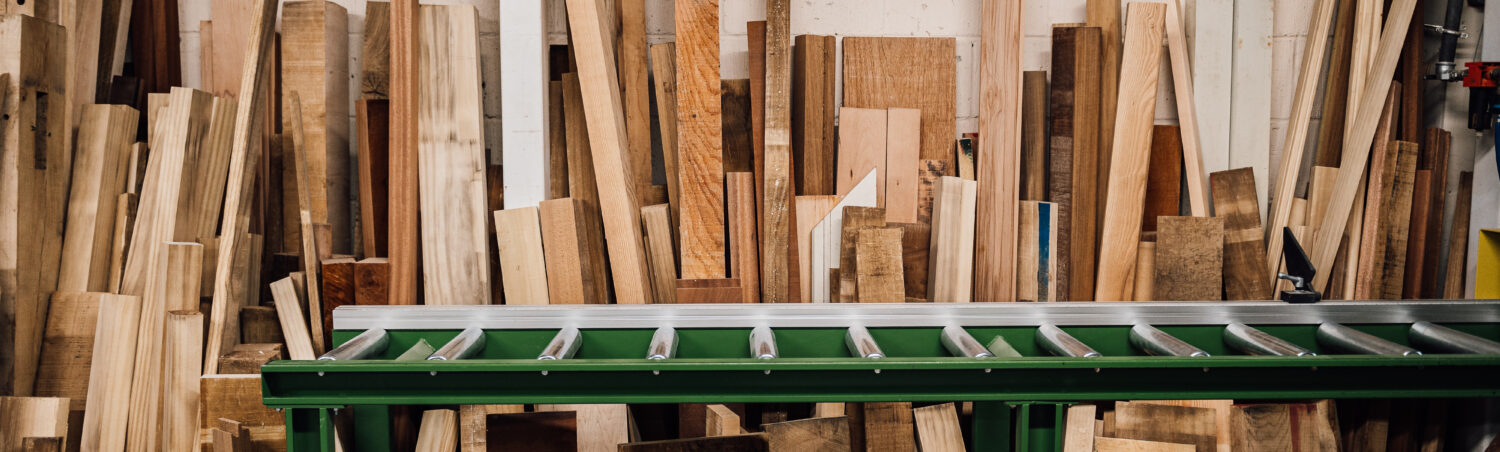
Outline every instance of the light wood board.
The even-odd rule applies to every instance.
[[[1019,188],[1022,86],[1021,68],[1023,48],[1020,2],[984,1],[981,11],[982,30],[980,54],[979,132],[981,137],[976,150],[977,192],[974,265],[976,273],[987,276],[974,281],[974,300],[983,302],[1014,301],[1016,296],[1015,252],[1017,241],[1016,217],[1018,212]]]
[[[935,302],[967,302],[971,300],[973,282],[974,222],[977,182],[945,176],[935,184],[931,240],[929,251],[929,283],[928,300]]]
[[[501,270],[504,282],[506,305],[542,305],[549,304],[548,274],[543,251],[543,237],[539,210],[536,206],[495,211],[494,218]]]

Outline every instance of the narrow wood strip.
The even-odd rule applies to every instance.
[[[751,115],[753,110],[751,104],[750,81],[746,79],[727,79],[721,81],[722,158],[724,172],[752,172],[754,165],[754,145],[752,135]]]
[[[1100,28],[1101,44],[1098,61],[1100,90],[1099,95],[1099,108],[1097,162],[1096,168],[1099,181],[1109,181],[1110,170],[1119,94],[1123,41],[1123,28],[1121,22],[1121,5],[1117,2],[1109,0],[1087,0],[1086,9],[1086,22],[1088,26]],[[1108,183],[1095,183],[1096,191],[1095,197],[1097,203],[1096,218],[1103,218],[1109,187]],[[1091,291],[1086,297],[1093,297]]]
[[[1333,47],[1325,84],[1316,152],[1313,162],[1318,166],[1337,167],[1341,159],[1346,117],[1349,112],[1348,104],[1351,94],[1356,94],[1350,88],[1354,62],[1352,58],[1356,12],[1358,1],[1351,1],[1340,4],[1334,28]]]
[[[1419,151],[1416,143],[1395,140],[1391,145],[1397,149],[1394,171],[1394,176],[1389,201],[1382,213],[1381,226],[1385,244],[1381,275],[1383,289],[1379,292],[1381,299],[1392,300],[1400,299],[1404,282],[1408,241],[1416,174],[1416,163]]]
[[[921,112],[915,109],[891,108],[886,113],[884,160],[881,166],[884,176],[885,207],[887,211],[887,221],[909,223],[917,221],[918,203],[918,168],[921,139]]]
[[[352,258],[338,257],[322,260],[320,266],[322,286],[320,296],[322,304],[318,319],[322,324],[323,344],[333,344],[332,336],[333,326],[333,311],[340,306],[357,304],[357,283],[355,279],[355,271],[356,261]]]
[[[388,205],[390,218],[389,234],[390,286],[390,305],[418,305],[421,257],[419,245],[419,215],[418,120],[418,0],[392,0],[389,31],[391,44],[390,65],[391,130],[389,154],[390,175],[388,180],[390,197]]]
[[[761,175],[756,181],[759,204],[762,301],[772,303],[797,301],[801,299],[796,288],[808,276],[797,272],[796,261],[800,244],[792,234],[796,226],[793,178],[792,133],[792,58],[791,3],[787,0],[769,0],[766,6],[767,25],[765,45],[765,82],[760,91],[764,99],[764,117],[759,132],[763,137],[758,148],[762,163],[756,166]]]
[[[165,353],[163,382],[162,443],[169,450],[195,450],[199,436],[199,379],[202,367],[202,348],[204,328],[203,315],[195,311],[172,311],[167,314],[165,341],[167,348]]]
[[[1358,247],[1360,256],[1356,270],[1353,299],[1373,300],[1382,291],[1380,274],[1384,259],[1384,234],[1380,229],[1380,222],[1390,198],[1390,190],[1394,183],[1394,168],[1396,164],[1396,148],[1388,145],[1393,131],[1397,104],[1401,87],[1397,82],[1391,87],[1380,117],[1366,179],[1366,193],[1362,219],[1358,219],[1362,224]]]
[[[549,80],[548,85],[548,134],[549,138],[548,187],[547,199],[559,199],[569,197],[568,158],[566,141],[567,137],[565,122],[562,81],[558,80]]]
[[[1439,271],[1442,267],[1441,254],[1443,243],[1442,229],[1448,182],[1448,176],[1452,136],[1450,132],[1435,127],[1427,130],[1428,136],[1428,149],[1431,155],[1430,168],[1432,173],[1429,204],[1431,214],[1427,216],[1427,237],[1421,275],[1418,280],[1422,282],[1421,298],[1429,299],[1441,297],[1443,290]]]
[[[1168,125],[1155,125],[1152,130],[1150,164],[1148,168],[1146,193],[1141,230],[1148,234],[1157,230],[1157,218],[1161,216],[1178,216],[1180,211],[1183,177],[1183,160],[1184,148],[1179,127]]]
[[[129,248],[129,241],[133,234],[133,227],[135,223],[138,195],[130,193],[122,193],[116,199],[116,213],[114,225],[109,268],[109,277],[107,285],[107,292],[118,293],[122,284],[123,274],[126,258],[126,252]]]
[[[1035,201],[1022,201],[1020,209],[1020,235],[1018,255],[1018,301],[1059,301],[1056,297],[1056,282],[1053,276],[1056,271],[1055,248],[1053,244],[1057,235],[1056,210],[1055,204]]]
[[[801,195],[835,195],[835,136],[834,116],[837,104],[834,99],[837,64],[836,55],[837,38],[833,36],[800,35],[795,38],[792,71],[792,109],[791,126],[793,159],[796,163],[796,192]]]
[[[1022,86],[1021,74],[1022,32],[1020,3],[986,0],[981,11],[982,31],[980,57],[980,95],[979,128],[982,139],[977,150],[976,168],[978,175],[974,271],[987,276],[974,281],[974,299],[978,301],[1014,301],[1016,296],[1015,250],[1017,241],[1016,218],[1019,188],[1021,119],[1020,113]]]
[[[1473,195],[1473,172],[1461,172],[1459,176],[1455,201],[1453,218],[1446,264],[1446,271],[1443,296],[1452,299],[1462,299],[1465,295],[1465,269],[1467,262],[1468,239],[1470,224],[1470,212]]]
[[[830,195],[796,196],[796,233],[795,240],[799,243],[798,250],[798,264],[800,277],[800,302],[813,303],[812,285],[814,278],[811,255],[813,250],[812,231],[819,221],[828,215],[840,201],[841,197]]]
[[[1306,196],[1308,200],[1308,216],[1305,222],[1315,234],[1319,227],[1317,222],[1328,209],[1328,200],[1331,193],[1332,185],[1340,169],[1333,167],[1326,167],[1314,165],[1311,169],[1311,174],[1308,182]]]
[[[1101,301],[1122,300],[1130,295],[1124,289],[1134,263],[1140,229],[1139,219],[1143,208],[1149,154],[1148,135],[1155,99],[1161,49],[1159,43],[1163,25],[1164,5],[1136,3],[1130,6],[1125,57],[1131,63],[1123,68],[1121,79],[1121,100],[1115,115],[1117,119],[1109,181],[1110,186],[1102,228],[1094,299]]]
[[[1166,30],[1176,104],[1181,132],[1181,147],[1180,160],[1183,169],[1182,178],[1185,182],[1190,215],[1201,217],[1210,216],[1207,181],[1204,171],[1203,154],[1199,137],[1199,128],[1192,79],[1193,73],[1184,25],[1177,1],[1167,2]]]
[[[679,156],[677,144],[677,115],[675,57],[675,42],[651,45],[651,54],[653,77],[657,102],[657,119],[663,157],[663,166],[668,189],[668,197],[675,230],[681,193],[679,175]]]
[[[358,143],[359,194],[361,227],[362,252],[365,257],[380,257],[387,256],[389,218],[388,213],[389,189],[389,147],[390,107],[388,99],[356,101],[356,116]]]
[[[754,174],[750,172],[732,172],[726,174],[726,185],[731,261],[731,277],[740,280],[744,296],[741,302],[748,303],[760,302],[761,298],[759,242],[756,238],[755,217]]]
[[[360,96],[361,100],[380,100],[387,99],[390,93],[391,43],[391,3],[387,1],[372,1],[365,4],[365,24],[362,31],[363,39],[361,45]],[[360,133],[360,139],[364,138],[366,134]]]
[[[600,19],[596,0],[569,0],[567,4],[575,50],[577,54],[582,98],[588,99],[583,106],[588,123],[592,159],[598,179],[597,184],[616,302],[623,304],[643,304],[651,302],[650,284],[647,273],[637,198],[629,182],[630,172],[616,78],[611,49],[604,34],[608,24]],[[714,117],[711,123],[717,125],[720,118]],[[717,88],[718,80],[715,76],[713,87]],[[717,92],[711,98],[717,101]],[[679,109],[679,118],[684,113]]]
[[[1429,233],[1427,226],[1429,216],[1441,216],[1441,203],[1436,207],[1440,210],[1434,212],[1430,203],[1433,173],[1431,169],[1419,169],[1414,173],[1411,203],[1411,215],[1409,219],[1408,234],[1405,250],[1405,271],[1399,276],[1403,279],[1401,299],[1419,299],[1423,289],[1422,273],[1428,265],[1425,261],[1425,249]],[[1425,160],[1425,155],[1418,160]],[[1426,153],[1425,146],[1421,152]]]
[[[1157,242],[1147,241],[1141,241],[1138,248],[1132,301],[1156,301],[1157,297],[1155,289],[1156,259]]]
[[[1049,199],[1059,206],[1059,235],[1055,243],[1058,257],[1058,300],[1083,301],[1093,299],[1094,273],[1099,200],[1095,197],[1098,191],[1091,186],[1098,186],[1098,155],[1100,148],[1100,101],[1101,30],[1097,27],[1054,27],[1053,31],[1050,142],[1050,164]]]
[[[927,299],[929,275],[929,253],[931,242],[931,232],[930,225],[922,223],[889,223],[889,226],[900,228],[903,232],[901,241],[902,261],[902,269],[906,301]]]
[[[324,335],[321,318],[322,307],[318,263],[323,253],[331,253],[331,249],[326,247],[329,243],[318,238],[311,210],[315,203],[310,190],[299,190],[299,217],[302,240],[301,252],[303,273],[306,283],[305,293],[311,340],[314,352],[321,354],[326,350],[323,340]],[[313,183],[309,173],[308,157],[309,151],[304,145],[300,101],[297,93],[293,93],[289,98],[289,120],[294,152],[296,158],[299,187],[306,187]]]
[[[1046,71],[1026,71],[1023,75],[1022,137],[1021,174],[1021,200],[1042,201],[1047,200],[1047,138],[1046,134],[1047,110],[1049,97]]]
[[[642,207],[641,217],[646,238],[648,262],[650,266],[652,287],[656,302],[660,304],[676,303],[676,291],[677,272],[675,262],[675,251],[673,247],[670,212],[667,205],[659,204]],[[552,253],[548,252],[549,259]]]
[[[62,246],[58,290],[66,292],[106,291],[109,277],[110,245],[113,238],[118,196],[123,193],[130,149],[136,135],[139,113],[127,106],[90,105],[83,108],[74,160],[67,226]]]

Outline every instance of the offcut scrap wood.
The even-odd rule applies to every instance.
[[[817,417],[799,420],[766,424],[762,425],[769,442],[770,450],[803,450],[821,452],[839,452],[850,451],[849,422],[847,417],[841,415],[834,417]]]
[[[139,112],[127,106],[113,105],[90,105],[83,108],[74,161],[67,228],[64,237],[58,286],[61,292],[107,291],[111,249],[118,196],[124,192],[128,161],[139,123]]]
[[[810,237],[812,263],[810,270],[812,278],[811,296],[812,302],[819,303],[831,302],[829,289],[832,284],[828,275],[828,271],[840,265],[842,248],[841,243],[845,207],[854,206],[875,207],[877,200],[876,171],[870,171],[850,193],[839,201],[811,230]]]
[[[66,437],[69,400],[65,398],[37,397],[24,397],[2,396],[0,400],[0,450],[11,451],[23,450],[23,440],[28,437]]]
[[[954,403],[946,403],[917,408],[913,410],[917,433],[922,450],[938,452],[952,452],[965,450],[964,439]]]
[[[459,436],[461,452],[478,452],[488,450],[489,426],[489,416],[524,413],[525,407],[521,405],[505,405],[489,404],[487,405],[460,405],[458,410]]]

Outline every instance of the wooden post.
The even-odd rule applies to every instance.
[[[282,55],[283,95],[300,94],[305,142],[298,144],[307,150],[308,185],[299,185],[299,191],[306,190],[311,194],[311,211],[314,222],[332,224],[334,233],[331,250],[340,253],[349,252],[351,227],[348,198],[349,88],[347,13],[342,5],[323,0],[289,1],[282,14],[282,32],[285,45],[291,50]],[[292,128],[290,111],[283,113],[284,128]],[[284,97],[282,101],[283,108],[293,108],[290,98]]]
[[[1019,187],[1022,87],[1021,72],[1022,46],[1021,3],[1016,1],[984,0],[981,14],[982,31],[980,58],[979,130],[981,135],[976,166],[978,177],[975,246],[975,272],[987,276],[974,281],[974,299],[978,301],[1014,301],[1016,296],[1015,251],[1017,240],[1016,219]]]
[[[419,85],[417,80],[418,66],[418,0],[392,0],[389,33],[391,46],[390,63],[391,134],[389,144],[389,211],[390,305],[414,305],[418,303],[421,255],[419,245],[419,204],[418,111]]]
[[[195,450],[199,439],[199,378],[202,366],[203,315],[196,311],[171,311],[167,316],[165,342],[167,349],[165,354],[163,382],[162,443],[169,450]]]

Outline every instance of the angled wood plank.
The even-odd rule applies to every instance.
[[[586,99],[582,108],[587,116],[592,158],[598,179],[597,183],[616,302],[624,304],[646,304],[652,301],[642,238],[638,199],[630,182],[631,173],[616,72],[613,64],[612,51],[606,40],[607,24],[600,18],[596,0],[569,0],[567,4],[575,51],[577,56],[582,97]],[[719,118],[715,117],[711,123],[717,125]],[[719,80],[714,76],[715,89]],[[711,97],[717,101],[717,92]]]
[[[1090,185],[1097,185],[1100,138],[1100,104],[1101,30],[1097,27],[1053,27],[1053,76],[1050,94],[1051,119],[1049,199],[1059,207],[1058,225],[1060,233],[1055,242],[1058,272],[1056,276],[1058,290],[1056,299],[1066,301],[1092,300],[1093,292],[1097,227],[1097,206],[1103,203],[1096,198],[1097,191]]]
[[[572,197],[545,201],[540,204],[540,217],[543,249],[545,250],[545,264],[549,304],[570,304],[603,303],[607,301],[605,273],[602,260],[593,260],[594,254],[587,251],[587,233],[582,223],[587,216],[582,203]]]
[[[978,185],[977,192],[974,265],[976,273],[987,276],[974,281],[974,300],[979,301],[1014,301],[1016,296],[1015,250],[1017,241],[1016,219],[1019,187],[1022,88],[1021,65],[1022,46],[1021,3],[996,0],[986,0],[981,9],[982,34],[980,53],[979,131],[981,136],[976,164]]]
[[[549,61],[547,2],[543,0],[510,1],[500,10],[499,25],[500,41],[499,60],[507,75],[500,80],[501,143],[504,149],[525,149],[527,152],[501,152],[504,187],[504,210],[535,207],[546,198],[551,172],[549,168],[550,146],[548,104],[547,84],[550,72]],[[637,44],[641,54],[628,57],[644,61],[643,42]],[[627,91],[633,95],[644,86],[630,86]],[[645,80],[643,75],[638,82],[643,85]]]
[[[1153,301],[1215,301],[1222,298],[1222,280],[1225,219],[1216,217],[1162,217],[1156,248],[1154,294]]]
[[[543,241],[539,209],[534,207],[494,211],[494,220],[502,275],[504,279],[505,300],[508,305],[549,305],[547,274],[543,250]]]
[[[1272,206],[1269,220],[1268,263],[1273,266],[1280,265],[1282,252],[1282,235],[1277,232],[1287,225],[1302,158],[1307,143],[1312,111],[1321,79],[1332,19],[1336,4],[1336,0],[1321,0],[1315,5],[1308,32],[1310,37],[1307,41],[1285,142],[1282,149],[1280,170],[1276,174],[1276,185],[1271,195]],[[1343,222],[1338,222],[1339,233],[1343,231]],[[1319,220],[1314,220],[1313,226],[1321,225]]]
[[[875,171],[870,171],[859,184],[844,197],[812,228],[809,241],[811,245],[811,265],[810,272],[813,280],[811,290],[812,303],[830,303],[829,290],[831,283],[828,276],[828,269],[837,268],[841,260],[841,241],[843,226],[843,212],[846,207],[853,206],[874,207],[877,202],[876,192],[877,188]]]
[[[1460,172],[1457,184],[1457,192],[1454,205],[1454,212],[1447,257],[1445,264],[1447,268],[1443,288],[1443,296],[1450,298],[1464,298],[1465,286],[1465,269],[1468,246],[1471,212],[1470,212],[1473,196],[1473,172]]]
[[[771,0],[766,3],[765,78],[761,91],[764,98],[761,151],[762,165],[756,166],[763,176],[757,182],[757,195],[761,202],[759,207],[762,301],[773,303],[799,301],[796,289],[806,276],[795,271],[799,242],[790,236],[796,226],[793,178],[792,124],[793,58],[792,52],[791,5],[790,0]]]
[[[1382,232],[1384,244],[1384,255],[1380,277],[1382,290],[1376,293],[1382,299],[1391,300],[1400,299],[1403,285],[1406,265],[1407,247],[1412,209],[1413,193],[1417,173],[1416,166],[1418,147],[1414,142],[1394,141],[1392,145],[1397,151],[1389,200],[1382,212],[1381,222],[1379,227]]]
[[[1422,271],[1418,281],[1422,281],[1422,288],[1419,292],[1421,298],[1440,298],[1443,291],[1439,270],[1443,267],[1440,255],[1443,244],[1443,213],[1447,195],[1452,136],[1450,132],[1436,128],[1427,129],[1428,137],[1428,148],[1432,157],[1430,168],[1432,173],[1429,203],[1433,214],[1427,216],[1427,242],[1424,247],[1424,265],[1420,266]]]
[[[458,439],[457,416],[455,411],[450,409],[424,410],[421,420],[416,451],[450,451],[456,449],[458,445]]]
[[[317,358],[312,347],[310,335],[307,330],[307,324],[302,314],[297,285],[292,277],[287,277],[272,283],[271,289],[287,346],[286,350],[290,358],[294,360],[309,360]]]
[[[644,198],[652,184],[652,163],[650,99],[652,88],[649,83],[647,28],[646,23],[647,9],[643,0],[615,0],[619,24],[617,45],[623,95],[627,142],[631,165],[632,179],[635,183],[637,194]],[[537,21],[546,22],[544,18],[536,18]]]
[[[1209,216],[1209,205],[1207,181],[1204,171],[1203,156],[1200,143],[1198,118],[1194,94],[1193,73],[1182,15],[1176,1],[1166,2],[1167,8],[1165,25],[1181,136],[1181,159],[1183,170],[1183,178],[1186,182],[1189,211],[1193,216],[1204,217]]]
[[[1125,290],[1125,283],[1132,271],[1141,226],[1139,220],[1143,207],[1149,156],[1150,124],[1155,103],[1161,49],[1159,43],[1162,32],[1165,6],[1136,3],[1130,6],[1124,61],[1131,63],[1122,68],[1119,105],[1114,115],[1117,119],[1113,140],[1108,195],[1101,231],[1098,272],[1096,276],[1095,299],[1099,301],[1123,300],[1131,295]]]
[[[419,80],[423,90],[418,103],[419,121],[418,149],[422,204],[423,265],[425,302],[430,305],[489,304],[491,293],[489,263],[486,250],[476,244],[487,243],[485,159],[481,83],[479,71],[478,28],[477,10],[470,6],[429,6],[421,10],[422,36],[419,52]]]
[[[793,161],[800,170],[795,175],[797,193],[801,195],[834,195],[835,132],[834,118],[837,107],[834,97],[837,66],[836,57],[837,38],[833,36],[797,35],[793,49],[792,82],[792,112],[791,125]]]
[[[795,239],[798,244],[798,271],[800,275],[800,302],[812,302],[811,288],[814,277],[811,271],[812,266],[811,255],[813,249],[811,235],[814,227],[833,210],[842,198],[832,195],[810,195],[796,197],[796,225],[797,229]]]
[[[888,113],[886,109],[875,109],[843,107],[840,112],[839,143],[839,151],[836,194],[847,197],[849,193],[862,179],[863,175],[873,171],[876,175],[876,186],[877,206],[883,206],[885,201],[886,182],[886,166]]]
[[[1255,177],[1250,167],[1212,173],[1210,179],[1215,215],[1224,219],[1224,253],[1223,272],[1224,290],[1227,300],[1261,300],[1272,298],[1271,286],[1263,274],[1266,268],[1262,227],[1260,221],[1259,204],[1255,196]]]
[[[312,209],[316,203],[313,198],[312,190],[299,190],[298,216],[302,241],[301,251],[303,275],[306,279],[306,304],[308,317],[311,327],[310,334],[314,352],[321,354],[325,349],[322,315],[322,307],[318,264],[324,253],[329,253],[328,241],[320,238],[315,228],[317,224],[313,219]],[[308,162],[311,153],[304,145],[304,132],[299,99],[297,93],[293,93],[289,98],[289,119],[299,187],[305,187],[312,183]]]
[[[212,241],[216,235],[221,217],[230,157],[232,152],[231,143],[237,105],[235,100],[221,97],[213,100],[207,133],[203,138],[193,164],[195,175],[192,187],[185,187],[188,207],[179,217],[179,228],[186,226],[182,233],[188,235],[184,238],[200,241]]]
[[[920,159],[952,161],[956,113],[956,40],[948,38],[848,37],[843,40],[843,103],[845,107],[882,109],[893,108],[914,108],[922,111],[922,139]],[[1016,89],[1020,88],[1020,76],[1017,72]],[[1018,116],[1020,91],[1016,95]]]
[[[934,189],[934,201],[928,275],[930,279],[927,299],[934,302],[967,302],[971,300],[973,282],[974,220],[977,191],[976,182],[945,176],[938,181]]]
[[[653,44],[650,49],[653,75],[654,90],[657,101],[657,119],[663,157],[664,172],[667,183],[669,204],[675,227],[680,199],[679,158],[677,143],[677,114],[675,58],[675,43]]]
[[[912,409],[921,450],[935,452],[952,452],[965,450],[964,440],[954,403],[938,404]]]
[[[348,154],[350,116],[347,13],[343,6],[323,0],[288,1],[283,13],[283,40],[288,49],[297,49],[282,54],[282,107],[290,108],[288,96],[293,92],[300,94],[308,165],[309,185],[298,185],[310,191],[312,203],[311,211],[315,222],[332,224],[334,233],[331,251],[342,253],[351,251],[350,234],[353,230],[349,213]],[[283,111],[283,127],[290,127],[290,113]]]
[[[676,254],[673,247],[670,211],[668,205],[643,206],[641,214],[647,244],[648,260],[650,266],[652,287],[657,304],[675,304],[677,273],[675,262]]]
[[[419,44],[418,23],[419,9],[417,0],[392,0],[391,5],[389,35],[391,43],[390,67],[391,130],[389,155],[390,173],[389,179],[390,199],[388,205],[390,217],[389,247],[391,269],[390,290],[390,305],[413,305],[418,303],[421,257],[419,249],[419,232],[420,178],[418,150],[418,97]]]
[[[726,273],[726,259],[724,230],[725,213],[723,201],[723,164],[721,150],[719,51],[719,5],[717,0],[691,0],[676,3],[676,68],[678,95],[679,184],[683,199],[679,202],[681,231],[680,262],[684,279],[722,278]]]
[[[1396,148],[1390,145],[1391,134],[1394,129],[1395,116],[1399,113],[1396,108],[1401,88],[1398,84],[1393,84],[1389,91],[1372,146],[1376,146],[1370,158],[1362,217],[1350,221],[1359,221],[1361,226],[1355,272],[1353,299],[1374,299],[1382,289],[1379,274],[1384,258],[1384,237],[1379,223],[1389,202],[1391,189],[1394,183],[1394,168],[1396,164]]]
[[[124,191],[130,149],[136,134],[140,114],[128,106],[108,105],[91,105],[84,108],[75,154],[70,198],[67,225],[62,246],[58,290],[67,292],[106,291],[107,287],[117,199]]]
[[[259,130],[263,129],[267,108],[266,102],[242,102],[237,105],[221,227],[220,250],[234,250],[247,245],[239,242],[249,230],[250,210],[261,151]],[[275,33],[276,1],[257,0],[249,18],[251,25],[248,41],[249,46],[243,56],[245,71],[241,74],[240,92],[248,99],[264,98],[268,89],[266,81],[268,71],[263,70],[270,64]],[[229,306],[245,305],[244,300],[231,300],[235,292],[231,290],[235,269],[240,267],[235,260],[241,255],[236,252],[220,252],[216,258],[210,326],[205,347],[204,374],[216,374],[218,355],[225,345],[236,339],[226,334],[227,323],[237,321],[228,319]]]
[[[1354,37],[1356,10],[1360,8],[1357,2],[1342,2],[1335,17],[1333,44],[1327,76],[1324,82],[1325,97],[1322,106],[1314,165],[1336,167],[1341,157],[1345,126],[1345,121],[1350,109],[1348,107],[1350,95],[1358,93],[1350,89],[1353,62],[1351,56]]]

